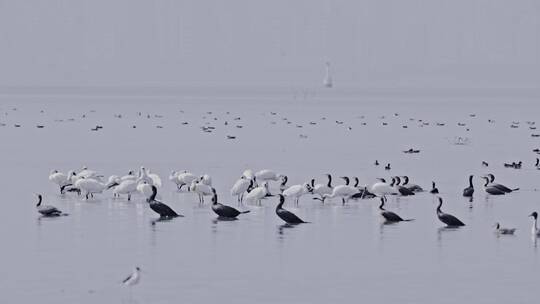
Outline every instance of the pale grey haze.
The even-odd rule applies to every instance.
[[[506,0],[398,0],[332,1],[328,0],[278,1],[178,1],[110,0],[104,1],[42,0],[0,0],[0,87],[49,86],[273,86],[320,85],[324,74],[324,62],[330,60],[336,87],[383,88],[401,87],[460,88],[535,88],[539,82],[540,26],[540,2],[533,0],[510,1]]]

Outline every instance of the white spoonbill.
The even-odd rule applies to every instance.
[[[94,179],[90,178],[80,177],[82,178],[78,179],[74,186],[84,192],[87,200],[89,198],[89,196],[93,197],[93,194],[97,193],[101,193],[106,189],[106,185]]]
[[[56,170],[52,170],[49,176],[49,180],[59,186],[60,190],[60,194],[64,194],[64,188],[67,186],[72,184],[70,179],[70,175],[71,177],[73,171],[69,171],[67,175]]]
[[[299,198],[303,195],[310,192],[311,190],[311,186],[307,183],[305,183],[301,185],[300,184],[291,186],[283,191],[283,196],[291,198],[295,200],[295,204],[298,205],[299,203]]]
[[[253,202],[257,201],[259,205],[261,204],[261,200],[267,196],[268,192],[268,188],[267,190],[268,185],[265,181],[262,185],[257,187],[253,189],[245,195],[244,200],[245,200],[249,202]]]
[[[213,195],[212,187],[202,183],[202,182],[198,180],[194,180],[196,181],[193,181],[190,187],[190,191],[197,193],[199,198],[199,203],[203,204],[204,202],[204,196]]]
[[[137,192],[137,188],[138,184],[135,180],[124,180],[118,186],[117,185],[113,191],[116,195],[126,194],[127,196],[127,200],[130,201],[131,199],[131,195],[136,192]]]
[[[238,180],[237,180],[231,189],[231,195],[235,196],[236,194],[238,203],[242,203],[244,194],[249,188],[253,186],[253,180],[249,180],[243,176]]]

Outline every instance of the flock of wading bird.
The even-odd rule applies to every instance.
[[[359,179],[355,176],[353,185],[349,177],[340,177],[344,182],[339,185],[333,185],[332,174],[326,174],[327,179],[326,183],[315,183],[315,178],[303,184],[287,185],[288,176],[266,169],[254,173],[252,170],[245,170],[230,190],[230,194],[237,197],[238,207],[244,207],[244,202],[261,205],[263,200],[276,196],[280,199],[275,210],[276,215],[288,224],[293,225],[309,223],[283,207],[287,198],[298,206],[301,197],[311,195],[313,200],[318,200],[322,203],[329,199],[339,198],[344,206],[349,200],[380,199],[380,214],[386,223],[393,223],[410,221],[414,219],[405,219],[396,213],[384,208],[388,196],[408,196],[427,191],[436,196],[439,192],[434,181],[430,190],[425,191],[421,186],[411,183],[408,176],[391,176],[391,183],[380,177],[376,183],[369,185],[359,185]],[[88,200],[97,194],[101,194],[106,191],[112,191],[113,197],[118,199],[124,194],[129,202],[133,195],[142,195],[150,208],[160,216],[156,221],[168,220],[183,216],[172,208],[158,199],[158,189],[162,187],[161,177],[142,166],[137,173],[130,171],[125,176],[111,175],[105,183],[103,175],[84,167],[78,171],[70,171],[66,174],[53,170],[48,179],[59,187],[60,194],[74,193]],[[199,204],[204,204],[205,197],[211,196],[211,209],[223,220],[235,220],[239,215],[249,213],[249,210],[239,210],[231,206],[219,203],[217,191],[212,186],[212,178],[207,173],[199,176],[186,171],[172,171],[169,178],[179,191],[186,187],[185,191],[197,195]],[[495,175],[487,174],[484,178],[483,190],[489,195],[507,195],[518,190],[495,182]],[[455,216],[442,211],[443,200],[439,195],[436,211],[437,218],[448,227],[458,227],[466,225]],[[42,216],[53,217],[68,215],[54,206],[42,204],[42,195],[38,194],[37,210]],[[469,185],[463,189],[463,197],[472,197],[475,190],[473,184],[473,174],[469,178]],[[540,230],[537,225],[538,213],[533,211],[530,215],[533,219],[532,234],[536,237],[540,237]],[[514,234],[516,228],[504,228],[498,223],[494,223],[495,231],[499,234]],[[271,193],[270,186],[271,182],[278,183],[279,192]]]

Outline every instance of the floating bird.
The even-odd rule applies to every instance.
[[[483,177],[485,180],[484,188],[485,192],[491,195],[502,195],[506,194],[506,192],[494,186],[489,185],[489,178],[487,177]]]
[[[389,186],[393,186],[401,196],[408,196],[415,195],[415,193],[409,189],[405,187],[400,185],[401,179],[397,176],[392,178],[392,184]],[[395,186],[394,184],[395,182]]]
[[[38,212],[44,216],[49,217],[54,217],[64,215],[68,215],[63,213],[60,210],[53,206],[49,205],[42,205],[42,196],[41,194],[37,194],[38,198],[38,202],[36,205]]]
[[[283,205],[285,201],[285,196],[279,193],[279,197],[280,201],[275,210],[277,215],[284,221],[288,224],[294,225],[304,223],[308,223],[301,219],[293,213],[283,208]]]
[[[472,197],[474,192],[473,181],[472,183],[473,178],[473,175],[470,175],[469,178],[469,186],[464,189],[463,192],[463,196],[466,197]]]
[[[211,208],[219,217],[231,219],[236,217],[241,214],[249,213],[250,211],[249,210],[245,211],[240,211],[232,207],[228,206],[218,203],[217,193],[216,192],[214,188],[212,188],[213,194],[212,200],[212,204]]]
[[[152,193],[150,197],[147,200],[151,209],[155,212],[160,215],[160,219],[166,219],[171,218],[180,217],[183,216],[177,213],[167,205],[161,202],[156,200],[157,191],[157,187],[155,185],[151,185]]]
[[[404,184],[403,182],[402,186],[408,189],[413,192],[422,192],[424,191],[422,187],[416,184],[409,183],[409,177],[407,176],[403,176],[404,180]]]
[[[511,189],[501,184],[495,183],[494,182],[495,178],[494,174],[488,174],[487,177],[489,177],[489,182],[491,183],[488,185],[496,188],[506,193],[511,193],[511,192],[519,190],[519,188],[517,188]]]
[[[384,209],[384,205],[386,201],[386,197],[382,196],[384,197],[381,197],[381,203],[379,207],[380,212],[381,210],[381,215],[386,221],[387,222],[392,223],[404,221],[411,221],[414,219],[404,219],[402,218],[397,214],[393,212]]]
[[[499,225],[501,224],[497,222],[494,226],[495,227],[495,231],[497,234],[506,235],[513,235],[516,230],[515,228],[503,228]]]
[[[454,227],[465,226],[465,224],[456,217],[450,214],[449,214],[442,212],[441,208],[443,203],[443,199],[439,196],[439,202],[438,206],[436,210],[439,220],[445,224],[449,227]]]

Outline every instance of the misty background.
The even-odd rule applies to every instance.
[[[395,0],[333,1],[327,0],[273,1],[233,0],[228,1],[124,0],[75,1],[71,0],[0,0],[0,91],[45,87],[145,87],[207,86],[240,87],[321,86],[324,75],[324,62],[330,61],[336,87],[377,88],[536,88],[540,79],[539,67],[540,41],[540,2],[533,0],[510,1],[506,0]]]

